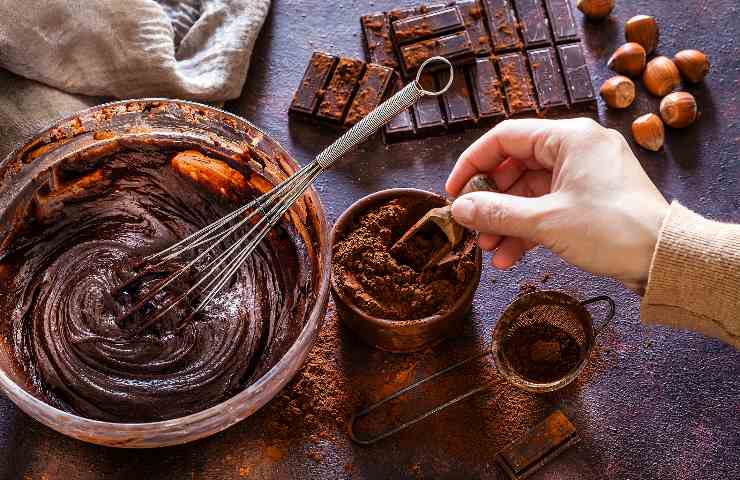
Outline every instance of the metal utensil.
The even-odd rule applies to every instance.
[[[117,323],[122,324],[135,313],[149,310],[149,302],[184,273],[194,269],[199,270],[193,284],[183,293],[135,326],[133,334],[153,324],[178,304],[199,290],[204,293],[192,311],[191,316],[203,308],[222,290],[246,259],[286,212],[302,195],[316,177],[333,166],[335,162],[355,147],[363,142],[385,124],[424,96],[435,96],[443,94],[451,86],[454,74],[452,63],[443,57],[433,57],[426,60],[421,66],[415,80],[378,106],[317,156],[313,161],[299,170],[270,191],[211,224],[159,252],[146,257],[141,264],[150,265],[126,282],[130,284],[154,271],[165,271],[168,265],[179,259],[183,264],[176,264],[173,272],[157,283],[130,309],[118,316]],[[424,90],[420,81],[424,69],[433,62],[444,62],[449,69],[450,75],[447,84],[438,91]],[[212,258],[206,256],[219,245],[232,240],[232,244]],[[182,262],[183,254],[199,247],[203,248],[190,260]]]
[[[405,232],[397,242],[391,247],[391,254],[402,261],[406,247],[416,238],[420,236],[429,236],[432,229],[440,230],[444,235],[447,241],[440,245],[429,257],[421,269],[426,269],[440,262],[464,237],[464,227],[455,222],[451,212],[452,205],[449,204],[445,206],[431,209],[424,216]],[[461,195],[472,192],[483,191],[498,192],[497,188],[490,178],[484,174],[477,174],[470,178],[461,191]]]
[[[616,309],[614,301],[609,296],[598,296],[581,302],[570,295],[556,291],[537,291],[521,296],[509,305],[495,325],[491,347],[403,388],[354,414],[351,420],[349,431],[351,439],[358,444],[367,445],[376,443],[415,424],[424,419],[489,388],[487,385],[479,386],[382,433],[370,438],[359,438],[355,429],[358,420],[365,417],[385,404],[434,379],[488,355],[493,355],[495,365],[504,378],[513,385],[524,390],[541,393],[554,391],[564,387],[576,379],[585,366],[597,337],[615,315]],[[578,346],[579,354],[574,366],[567,372],[559,377],[545,381],[529,378],[522,372],[522,365],[516,365],[508,355],[510,343],[528,328],[539,326],[547,328],[555,328],[566,333]],[[584,306],[598,302],[606,302],[608,309],[601,327],[595,328],[591,314]]]

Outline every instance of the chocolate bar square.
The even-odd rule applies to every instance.
[[[306,116],[312,116],[316,112],[318,105],[322,98],[324,89],[337,62],[338,58],[323,52],[314,52],[305,71],[302,79],[294,95],[288,113]]]
[[[470,38],[475,56],[486,55],[491,52],[491,41],[487,30],[485,24],[483,11],[478,0],[459,0],[456,4]]]
[[[425,38],[436,37],[463,28],[463,20],[457,8],[453,6],[437,10],[433,10],[419,15],[410,16],[393,21],[392,25],[395,41],[400,45],[408,43],[412,43]]]
[[[539,107],[543,111],[559,111],[568,109],[568,99],[562,75],[554,49],[551,47],[541,49],[531,50],[527,52],[528,57],[532,72],[533,81],[537,94]]]
[[[573,10],[569,0],[545,0],[545,4],[548,12],[550,25],[555,42],[558,43],[570,42],[578,40],[578,32],[575,18]]]
[[[596,105],[596,99],[591,79],[580,42],[578,43],[559,45],[557,48],[570,101],[573,108],[590,109],[595,109]]]
[[[355,91],[364,69],[364,62],[358,60],[341,57],[324,92],[323,99],[319,105],[317,116],[322,119],[337,123],[341,123]]]
[[[391,37],[389,20],[386,14],[382,13],[375,13],[361,17],[361,23],[365,40],[366,53],[370,62],[391,68],[399,68],[399,63],[394,48]]]
[[[518,14],[525,48],[530,48],[549,45],[551,44],[549,23],[542,4],[540,0],[513,0]]]
[[[439,101],[437,96],[422,96],[414,107],[414,111],[416,131],[423,136],[438,134],[445,130],[446,124]],[[421,82],[424,88],[437,88],[434,76],[430,73],[425,72],[421,78]]]
[[[496,53],[504,52],[520,48],[522,44],[518,34],[515,17],[509,0],[482,0],[482,4],[486,13],[487,20],[493,48]]]
[[[401,47],[400,55],[403,68],[406,73],[407,78],[411,76],[426,59],[435,56],[443,56],[452,62],[457,65],[468,63],[473,60],[474,56],[472,45],[468,32],[464,31],[460,31],[450,35],[421,41]]]
[[[344,121],[344,126],[350,127],[369,114],[376,106],[380,104],[394,73],[392,69],[374,64],[368,64],[364,74],[359,83],[357,91],[353,99]]]
[[[506,112],[502,93],[501,92],[501,84],[492,59],[488,57],[476,59],[476,63],[468,67],[468,71],[471,82],[472,97],[473,97],[480,123],[484,125],[489,125],[498,122],[506,117]]]
[[[401,112],[387,123],[384,127],[384,134],[386,142],[387,143],[405,139],[412,138],[415,134],[412,112],[413,112],[413,107],[411,107]],[[404,87],[398,76],[394,74],[393,85],[393,94]]]
[[[510,53],[498,57],[498,61],[507,101],[510,115],[515,115],[535,111],[537,106],[533,88],[529,73],[524,56],[520,53]]]
[[[450,129],[461,128],[474,125],[476,121],[476,117],[470,92],[468,87],[464,70],[460,67],[455,67],[452,83],[450,87],[441,97],[444,108],[448,126]],[[441,86],[448,81],[449,75],[447,72],[441,72],[437,74],[437,84]]]

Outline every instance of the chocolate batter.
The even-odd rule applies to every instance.
[[[138,333],[115,320],[152,281],[162,277],[158,272],[115,295],[109,293],[128,279],[134,262],[211,223],[259,193],[248,184],[249,172],[239,172],[225,163],[198,154],[144,149],[122,150],[89,166],[83,162],[54,169],[51,179],[35,190],[18,195],[19,205],[32,198],[15,218],[2,220],[16,225],[13,232],[0,241],[0,334],[10,346],[19,366],[26,372],[31,392],[57,408],[91,418],[109,421],[141,422],[169,419],[197,412],[222,402],[256,380],[278,361],[302,329],[311,290],[310,259],[293,227],[285,221],[276,227],[212,304],[189,320],[187,305]],[[193,281],[186,277],[154,300],[152,308],[167,301]]]

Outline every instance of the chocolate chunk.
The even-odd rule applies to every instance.
[[[444,131],[446,126],[445,121],[439,101],[437,96],[424,96],[414,105],[414,111],[416,122],[416,129],[419,134],[426,135],[431,135],[440,133]],[[435,89],[437,88],[434,76],[430,73],[425,72],[421,78],[422,85],[427,89]]]
[[[363,118],[381,103],[393,75],[393,70],[376,64],[368,64],[364,74],[359,83],[357,91],[344,121],[345,126],[350,127],[359,121]]]
[[[499,65],[510,114],[513,115],[529,112],[536,110],[536,102],[531,81],[524,56],[518,52],[504,55],[498,57]]]
[[[563,82],[562,76],[555,51],[551,46],[547,48],[532,50],[527,52],[532,72],[532,76],[535,87],[537,93],[539,106],[541,110],[566,109],[568,106],[567,94]]]
[[[390,23],[386,14],[382,13],[375,13],[361,17],[361,22],[363,30],[365,41],[366,52],[370,62],[392,68],[398,68],[399,64],[390,35]]]
[[[460,67],[455,67],[454,72],[453,81],[451,87],[441,96],[449,128],[461,128],[473,125],[476,121],[476,117],[466,79],[464,70]],[[437,83],[440,87],[448,81],[449,75],[446,71],[437,73]]]
[[[358,60],[346,58],[341,58],[338,63],[330,80],[324,92],[324,96],[319,106],[317,117],[334,122],[340,123],[349,105],[358,83],[364,68],[364,62]]]
[[[557,48],[563,70],[566,86],[572,107],[583,107],[591,109],[595,108],[596,104],[596,99],[588,68],[586,64],[584,55],[580,42],[571,44],[559,45]]]
[[[476,59],[476,63],[467,68],[470,75],[472,94],[477,110],[480,123],[491,124],[496,122],[506,117],[506,112],[501,91],[501,83],[492,60],[489,57]]]
[[[513,0],[519,16],[525,48],[544,46],[551,44],[548,22],[541,0]]]
[[[575,17],[569,0],[545,0],[545,4],[549,15],[550,24],[555,41],[557,43],[569,42],[578,40],[578,32]]]
[[[482,0],[488,21],[488,25],[494,50],[496,53],[517,49],[521,47],[521,42],[517,31],[515,18],[509,0]]]
[[[392,25],[395,39],[399,45],[418,41],[425,38],[434,37],[463,28],[463,20],[457,8],[453,7],[442,8],[418,15],[411,16],[401,19],[393,21]]]
[[[469,35],[466,31],[461,31],[447,36],[425,40],[416,43],[403,46],[400,54],[402,65],[407,77],[417,70],[422,63],[429,58],[435,56],[443,56],[452,62],[458,65],[472,61],[474,57],[472,45]]]
[[[462,0],[455,3],[462,17],[463,22],[471,40],[473,49],[475,55],[488,55],[491,51],[490,38],[486,29],[484,19],[482,8],[478,0]]]
[[[314,52],[310,60],[300,84],[294,95],[289,109],[289,113],[294,114],[311,116],[315,113],[318,105],[322,98],[324,85],[326,85],[334,67],[337,62],[338,58],[322,52]]]
[[[385,138],[387,143],[413,137],[415,133],[412,114],[413,107],[411,107],[401,112],[389,122],[385,125],[384,130]],[[404,87],[400,79],[397,75],[393,75],[394,77],[393,94],[394,93]]]

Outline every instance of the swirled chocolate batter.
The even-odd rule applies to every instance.
[[[11,346],[15,359],[26,373],[35,394],[60,409],[98,420],[136,422],[170,419],[203,410],[229,398],[260,377],[279,360],[302,330],[311,290],[310,260],[300,237],[287,220],[279,224],[248,259],[216,300],[189,320],[182,309],[138,332],[116,322],[117,315],[130,306],[137,289],[145,289],[147,280],[114,295],[109,294],[128,279],[134,262],[213,222],[259,193],[247,180],[250,174],[196,153],[150,150],[121,150],[91,166],[75,165],[55,169],[51,180],[35,190],[19,195],[18,202],[31,199],[13,221],[20,226],[0,243],[0,331]],[[153,301],[165,303],[193,280],[186,277]]]

